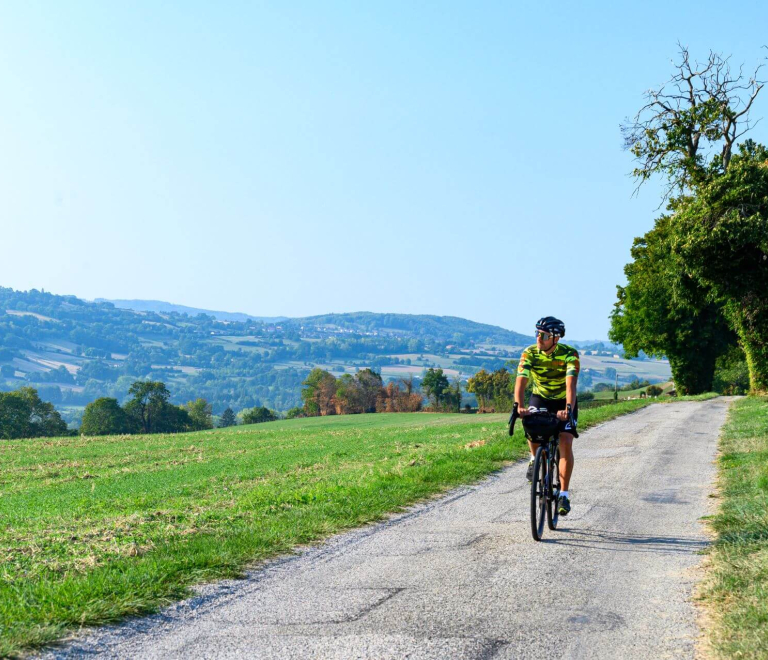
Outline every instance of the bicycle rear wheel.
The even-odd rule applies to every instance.
[[[559,519],[558,501],[560,490],[559,470],[560,454],[558,447],[555,451],[553,459],[548,462],[548,469],[547,516],[547,522],[550,530],[555,530]]]
[[[547,477],[547,453],[542,445],[536,451],[534,463],[533,478],[531,484],[531,525],[533,540],[540,541],[543,534],[546,515],[545,511],[547,499],[546,487]]]

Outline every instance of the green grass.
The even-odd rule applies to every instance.
[[[180,435],[85,437],[0,442],[0,655],[9,655],[59,638],[78,626],[108,623],[126,616],[150,612],[187,594],[191,585],[216,578],[240,576],[248,565],[343,530],[381,519],[414,502],[460,484],[474,481],[525,454],[521,428],[510,441],[506,433],[506,415],[379,414],[293,420]],[[581,413],[582,429],[648,404],[638,400]]]
[[[750,397],[733,403],[720,441],[719,480],[721,502],[718,513],[709,520],[718,537],[711,548],[707,575],[700,595],[711,616],[712,624],[707,631],[708,642],[714,656],[724,658],[768,658],[768,398]]]

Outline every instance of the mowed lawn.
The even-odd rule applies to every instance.
[[[215,578],[240,576],[248,565],[350,527],[377,520],[422,498],[477,479],[523,455],[526,450],[521,428],[511,440],[506,434],[506,415],[375,414],[293,420],[179,435],[88,437],[0,441],[0,655],[8,655],[59,638],[75,627],[112,622],[124,616],[148,612],[188,594],[190,585]],[[642,399],[581,412],[581,429],[648,404]]]

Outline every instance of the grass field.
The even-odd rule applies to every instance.
[[[216,578],[241,575],[247,565],[348,528],[378,520],[420,499],[479,478],[522,456],[526,448],[520,428],[511,442],[506,433],[506,415],[377,414],[293,420],[180,435],[88,437],[2,441],[0,451],[0,656],[56,639],[81,625],[104,624],[128,615],[149,612],[187,594],[189,585]],[[643,399],[583,412],[579,424],[583,428],[647,405]]]
[[[720,442],[719,470],[720,504],[718,513],[710,519],[717,538],[711,549],[707,577],[700,595],[708,610],[713,625],[708,629],[707,640],[711,655],[722,658],[768,658],[768,398],[751,397],[734,402]]]

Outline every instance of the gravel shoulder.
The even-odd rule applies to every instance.
[[[152,616],[89,632],[37,657],[70,658],[94,655],[105,658],[525,658],[532,657],[595,658],[693,657],[697,630],[693,603],[694,572],[708,539],[698,518],[707,514],[707,500],[714,483],[717,440],[730,400],[721,398],[706,401],[653,405],[584,432],[575,444],[576,466],[572,483],[573,511],[541,544],[530,539],[529,488],[520,462],[473,486],[460,489],[383,523],[338,536],[322,545],[267,564],[243,580],[222,582],[197,589],[198,595]]]

